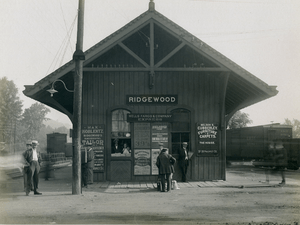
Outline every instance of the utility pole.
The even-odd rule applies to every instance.
[[[77,40],[75,53],[73,55],[73,59],[75,62],[74,85],[73,114],[73,141],[72,139],[73,144],[73,148],[72,185],[72,194],[77,195],[81,194],[81,121],[82,99],[82,89],[83,65],[83,61],[85,58],[83,51],[83,35],[84,13],[84,0],[79,0],[78,16]]]

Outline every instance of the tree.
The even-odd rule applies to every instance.
[[[16,128],[17,124],[21,117],[22,113],[22,102],[19,97],[18,94],[18,89],[14,83],[13,81],[9,81],[6,77],[4,77],[0,79],[0,141],[2,142],[6,142],[10,147],[8,148],[12,148],[11,147],[15,141],[16,132]]]
[[[250,120],[249,115],[246,113],[240,112],[242,111],[237,111],[232,117],[229,121],[227,127],[229,129],[233,129],[238,128],[247,127],[247,124],[251,124],[252,122],[252,120]]]
[[[26,132],[23,133],[23,138],[26,140],[31,139],[37,139],[37,136],[43,126],[46,126],[42,123],[46,120],[49,120],[45,117],[50,111],[49,109],[44,106],[45,105],[38,103],[34,103],[36,104],[31,105],[31,107],[27,109],[25,109],[21,123],[24,128]]]
[[[300,121],[296,119],[293,119],[291,122],[289,119],[285,118],[284,126],[285,125],[291,125],[292,127],[293,134],[292,132],[293,138],[300,138]]]

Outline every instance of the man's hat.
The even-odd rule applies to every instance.
[[[161,142],[158,143],[159,146],[163,146],[164,144]]]
[[[169,151],[168,150],[168,148],[164,148],[160,151],[163,152]]]
[[[35,145],[39,145],[38,141],[34,140],[32,141],[32,145],[35,144]]]
[[[26,144],[27,145],[32,145],[32,142],[31,141],[27,141]]]
[[[183,145],[188,145],[188,143],[186,142],[182,142]]]

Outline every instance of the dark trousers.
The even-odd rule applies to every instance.
[[[171,173],[166,173],[168,174],[162,174],[160,175],[161,179],[162,187],[162,191],[165,191],[165,183],[167,180],[167,191],[170,191],[171,189]]]
[[[89,167],[88,165],[87,172],[87,176],[88,174],[87,179],[87,183],[89,184],[93,184],[93,167]]]
[[[28,169],[27,174],[27,191],[30,192],[31,190],[32,185],[35,193],[38,188],[39,178],[40,167],[39,162],[35,161],[32,161]]]
[[[92,161],[88,161],[87,164],[87,184],[93,184],[93,172],[94,164],[94,160],[90,160]]]
[[[186,177],[188,165],[188,160],[184,160],[184,164],[181,166],[180,166],[182,174],[182,182],[186,182]]]
[[[83,163],[81,168],[82,172],[81,170],[82,174],[82,186],[87,186],[88,182],[88,167],[87,163]]]

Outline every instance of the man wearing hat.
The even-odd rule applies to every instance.
[[[88,143],[86,148],[87,150],[87,184],[93,184],[93,177],[94,161],[94,157],[95,159],[93,147],[91,143]]]
[[[186,182],[186,176],[187,170],[189,163],[187,148],[188,144],[187,142],[182,142],[182,147],[179,152],[179,164],[182,174],[182,182]]]
[[[160,149],[160,153],[164,147],[164,144],[161,142],[158,143]]]
[[[27,177],[29,169],[29,165],[30,166],[28,162],[25,160],[24,169],[24,177],[23,175],[24,179],[24,189],[26,192],[27,188]],[[32,143],[29,139],[27,142],[26,140],[26,150],[30,150],[32,147]]]
[[[94,152],[92,143],[88,142],[82,147],[81,152],[81,167],[82,177],[81,175],[82,181],[82,185],[80,186],[88,188],[88,184],[93,184],[93,177],[94,159]]]
[[[167,179],[167,190],[168,192],[171,191],[171,174],[174,173],[174,169],[173,165],[175,164],[176,160],[176,159],[169,154],[168,155],[168,150],[167,148],[163,148],[157,158],[156,162],[156,166],[158,167],[161,180],[162,189],[160,190],[163,192],[165,192],[165,183]]]
[[[39,175],[41,159],[40,153],[37,149],[38,141],[34,140],[30,143],[32,144],[32,148],[29,149],[24,152],[24,157],[29,166],[27,174],[27,182],[26,195],[29,195],[32,185],[32,180],[33,182],[33,186],[34,194],[36,195],[40,195],[42,194],[37,191],[38,187],[39,179]]]

